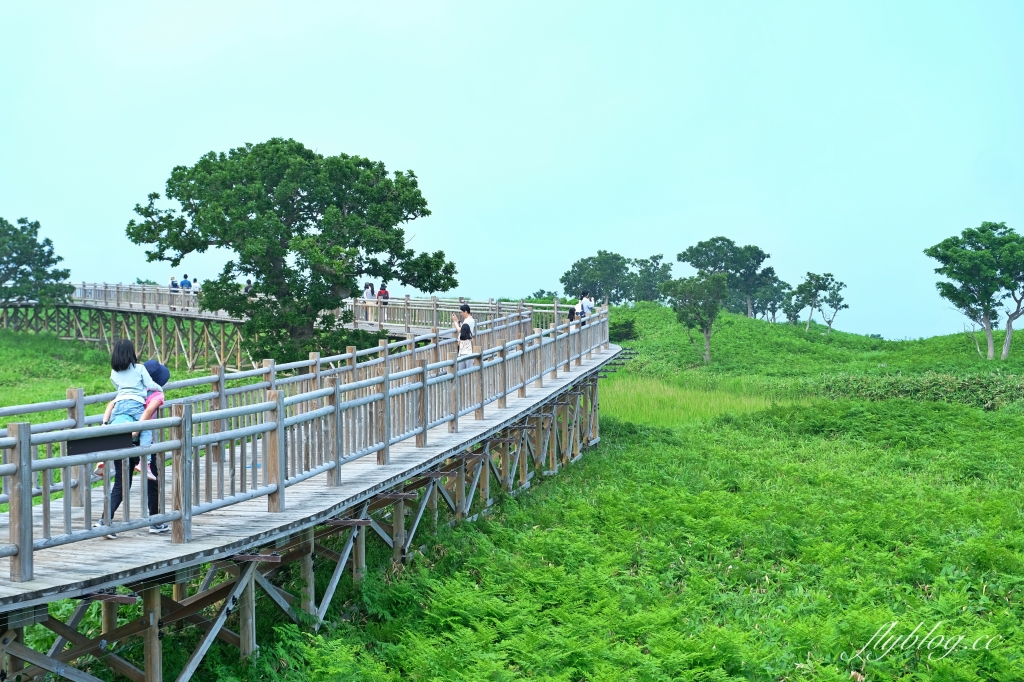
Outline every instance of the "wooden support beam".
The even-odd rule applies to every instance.
[[[144,643],[145,682],[163,682],[163,672],[161,622],[162,611],[161,606],[161,589],[159,584],[145,589],[141,593],[144,618],[149,618],[150,624],[143,633]]]
[[[8,630],[0,639],[0,648],[9,656],[10,660],[26,661],[42,669],[74,682],[102,682],[98,678],[83,672],[71,666],[64,662],[37,652],[25,646],[17,641],[17,633],[13,630]],[[17,679],[21,671],[20,666],[17,671],[10,667],[11,679]]]
[[[209,649],[226,620],[235,603],[248,582],[252,579],[256,569],[256,563],[250,563],[244,568],[213,623],[212,627],[207,631],[177,678],[178,682],[185,682],[193,676],[206,653]]]
[[[313,564],[314,530],[310,528],[301,532],[302,547],[305,552],[300,560],[300,576],[303,582],[301,594],[301,609],[312,615],[316,614],[315,599],[315,578]]]

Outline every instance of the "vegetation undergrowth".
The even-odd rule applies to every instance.
[[[637,359],[601,383],[602,441],[580,461],[515,498],[500,496],[492,515],[454,529],[421,528],[410,564],[396,568],[382,543],[369,543],[371,569],[359,585],[345,575],[320,631],[291,623],[259,594],[261,655],[243,665],[229,646],[215,644],[198,678],[206,680],[513,680],[532,677],[559,680],[1018,680],[1024,659],[1024,519],[1019,437],[1024,421],[1020,404],[1003,395],[987,406],[974,398],[997,392],[1022,363],[985,363],[962,335],[911,342],[890,342],[833,331],[831,339],[790,327],[729,316],[715,342],[712,366],[695,366],[685,335],[666,311],[640,306],[622,313],[635,316]],[[170,656],[178,656],[199,633],[188,629],[164,639]],[[325,560],[316,566],[317,594],[324,590],[335,565]],[[965,382],[960,396],[945,394],[935,375]],[[281,575],[285,589],[298,592],[296,567],[287,566]]]

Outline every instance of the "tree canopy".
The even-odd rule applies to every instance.
[[[763,263],[771,256],[755,245],[738,246],[733,240],[719,236],[696,244],[679,253],[677,257],[677,261],[688,263],[700,272],[709,274],[722,273],[727,274],[727,282],[729,290],[743,301],[747,317],[754,317],[754,299],[763,283],[774,277],[774,270],[770,268],[760,269]]]
[[[967,228],[958,236],[950,237],[923,252],[940,263],[934,271],[950,280],[935,283],[939,293],[972,321],[983,328],[987,341],[987,356],[989,360],[994,358],[993,330],[1003,301],[1008,298],[1014,303],[1006,309],[1007,326],[1001,358],[1005,360],[1009,355],[1013,331],[1013,323],[1024,314],[1024,239],[1004,223],[984,222],[977,228]]]
[[[628,299],[630,294],[629,259],[609,251],[599,250],[596,256],[577,260],[560,279],[566,297],[578,297],[583,290],[589,291],[596,302],[606,299],[612,304],[619,304]]]
[[[723,303],[728,293],[727,275],[721,272],[710,274],[703,272],[693,277],[676,279],[663,284],[662,290],[669,300],[669,305],[675,310],[678,320],[684,327],[691,343],[701,356],[705,363],[711,363],[710,342],[716,330],[715,324],[723,307]],[[698,330],[703,338],[703,351],[692,334],[692,330]]]
[[[389,173],[382,162],[345,154],[325,157],[294,140],[275,138],[263,143],[245,145],[223,153],[208,152],[193,166],[175,166],[166,184],[165,197],[178,205],[171,208],[159,208],[160,193],[150,193],[146,205],[135,205],[139,220],[130,220],[126,232],[133,242],[146,245],[149,261],[162,260],[177,266],[187,254],[220,247],[234,254],[217,278],[204,283],[199,303],[206,310],[222,309],[244,319],[244,332],[252,353],[280,358],[300,357],[304,351],[341,348],[354,338],[331,312],[367,278],[411,286],[427,293],[448,290],[456,285],[456,268],[441,251],[417,253],[407,247],[404,224],[430,214],[413,171]],[[237,283],[240,278],[252,278],[253,288],[247,295]]]
[[[46,305],[66,301],[75,288],[65,282],[70,274],[70,270],[54,267],[64,259],[55,254],[52,241],[48,238],[39,240],[40,222],[21,218],[14,225],[0,217],[0,307],[15,303],[37,302]]]

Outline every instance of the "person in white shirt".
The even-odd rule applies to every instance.
[[[452,313],[452,321],[456,329],[459,329],[459,347],[458,356],[467,356],[473,354],[473,347],[472,340],[475,336],[475,320],[472,316],[470,307],[467,303],[460,305],[460,313]],[[469,367],[469,360],[459,360],[457,367],[458,371]]]
[[[576,307],[577,309],[577,316],[581,322],[581,326],[586,324],[586,319],[591,313],[594,307],[593,301],[590,297],[589,291],[584,290],[581,294],[579,302]]]
[[[364,286],[363,298],[364,302],[364,319],[368,321],[373,321],[373,313],[372,306],[376,304],[376,294],[372,283],[368,282]]]

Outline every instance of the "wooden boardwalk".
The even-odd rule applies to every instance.
[[[477,443],[519,421],[585,377],[590,378],[620,350],[614,346],[608,351],[594,354],[593,358],[545,383],[542,389],[532,389],[528,398],[509,397],[505,409],[488,406],[483,420],[462,417],[458,433],[450,433],[444,424],[429,430],[426,447],[417,447],[409,439],[391,447],[391,463],[379,466],[371,455],[343,465],[340,486],[327,487],[324,473],[287,488],[286,511],[268,514],[266,498],[260,497],[192,518],[192,542],[174,545],[169,534],[153,535],[144,529],[119,533],[115,540],[99,538],[36,551],[34,580],[20,583],[0,582],[0,611],[83,595],[166,572],[208,562],[281,540],[361,505],[370,498],[436,466]],[[92,488],[93,509],[103,509],[102,487]],[[132,507],[138,506],[138,490],[144,479],[136,474],[132,490]],[[34,523],[41,528],[41,505],[34,506]],[[60,518],[62,501],[53,501],[52,515]],[[72,508],[77,522],[81,519],[82,508]],[[0,525],[0,538],[9,534],[6,525]],[[133,518],[138,518],[138,509],[132,509]]]
[[[347,565],[355,582],[366,572],[366,537],[377,538],[391,549],[394,562],[406,561],[421,527],[443,522],[455,524],[485,512],[495,501],[491,486],[512,493],[529,488],[536,474],[555,474],[599,440],[598,379],[622,351],[608,342],[608,310],[599,309],[583,321],[543,324],[544,317],[521,307],[507,313],[497,306],[491,319],[479,324],[470,348],[445,329],[374,346],[280,364],[268,358],[252,369],[227,371],[226,335],[210,374],[165,384],[168,402],[148,425],[156,439],[152,446],[131,446],[129,435],[139,424],[96,425],[102,418],[85,414],[86,406],[105,403],[113,394],[86,396],[82,389],[68,389],[63,400],[0,408],[8,426],[0,431],[1,512],[0,543],[0,581],[0,655],[6,676],[54,674],[83,682],[99,679],[73,664],[101,656],[113,671],[139,682],[163,680],[163,627],[187,621],[205,632],[177,679],[190,680],[215,639],[237,647],[243,658],[256,651],[256,586],[294,622],[322,624]],[[145,476],[136,475],[126,501],[110,521],[117,538],[106,540],[94,525],[104,513],[105,488],[74,485],[68,495],[52,493],[68,482],[91,480],[93,466],[106,461],[105,486],[114,467],[151,452],[164,462],[158,513],[150,517],[144,508]],[[108,649],[108,643],[136,636],[144,638],[144,671]],[[24,627],[38,623],[59,636],[46,654],[24,646]],[[77,629],[91,601],[101,601],[102,632],[85,635]],[[300,595],[275,584],[278,568],[297,561]],[[335,563],[324,593],[317,594],[313,557]],[[49,614],[48,603],[64,599],[82,600],[66,622]],[[142,603],[142,617],[119,625],[118,603]],[[191,320],[189,330],[207,333],[206,347],[218,354],[204,321]],[[149,534],[149,524],[170,522],[170,534]],[[163,348],[164,341],[152,325],[147,330],[153,348]],[[54,421],[29,423],[25,416],[45,414]],[[103,327],[101,316],[84,320]],[[340,544],[322,543],[334,535]],[[172,584],[170,597],[160,588]]]

